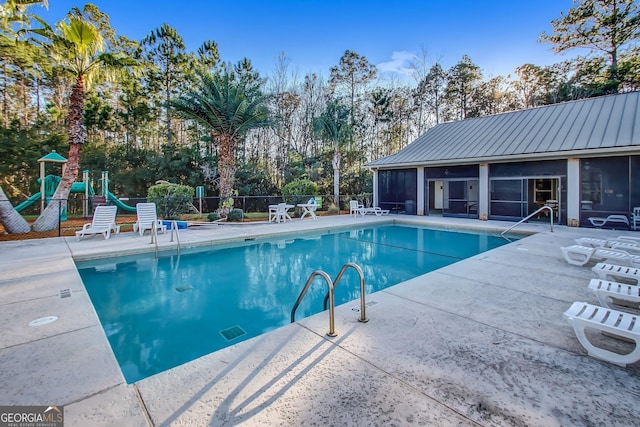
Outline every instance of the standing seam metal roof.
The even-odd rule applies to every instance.
[[[395,165],[423,163],[435,163],[459,160],[468,162],[477,159],[503,158],[510,155],[522,155],[545,154],[594,149],[618,149],[628,147],[632,150],[640,150],[640,126],[636,126],[640,119],[640,92],[631,92],[562,103],[460,121],[437,124],[398,153],[367,163],[371,167],[391,167]]]

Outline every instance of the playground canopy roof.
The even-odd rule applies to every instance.
[[[66,163],[68,160],[60,155],[54,150],[52,152],[46,155],[39,159],[38,158],[38,162],[45,162],[62,163]]]

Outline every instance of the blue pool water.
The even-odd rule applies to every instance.
[[[77,267],[127,382],[131,383],[241,341],[280,327],[290,322],[291,309],[309,275],[316,270],[324,270],[334,279],[345,262],[356,262],[363,270],[368,294],[507,243],[504,239],[486,234],[474,234],[395,225],[385,225],[339,232],[302,236],[285,240],[257,241],[231,246],[211,246],[192,253],[164,256],[147,255],[78,263]],[[323,280],[316,278],[296,313],[296,320],[321,311],[327,286]],[[359,276],[349,268],[335,290],[336,305],[359,299]]]

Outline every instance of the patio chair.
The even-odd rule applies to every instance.
[[[632,213],[632,224],[633,230],[637,230],[638,223],[640,223],[640,207],[634,207]]]
[[[564,315],[571,323],[579,342],[587,351],[590,356],[622,366],[636,362],[640,359],[640,319],[636,315],[593,305],[583,302],[574,302]],[[635,345],[634,349],[628,354],[621,354],[597,346],[590,342],[585,333],[585,329],[589,329],[602,332],[614,338],[626,339],[632,341]]]
[[[166,233],[167,227],[157,218],[156,205],[155,203],[136,203],[137,220],[133,227],[134,232],[138,231],[141,237],[144,235],[145,230],[152,230],[155,223],[155,225],[157,230],[162,233]]]
[[[598,263],[591,269],[601,280],[610,280],[620,282],[624,282],[639,285],[640,283],[640,269],[632,267],[618,265],[606,263]]]
[[[566,261],[571,264],[581,266],[585,265],[590,262],[597,262],[612,259],[617,261],[626,263],[633,267],[640,266],[640,255],[631,254],[623,249],[615,248],[596,247],[576,245],[572,245],[567,247],[562,247],[561,250]]]
[[[297,205],[303,207],[303,212],[300,219],[304,219],[304,217],[308,215],[313,219],[317,219],[317,217],[315,213],[318,207],[315,200],[315,197],[311,197],[307,203],[305,204],[301,204]]]
[[[288,220],[293,220],[287,212],[288,208],[292,207],[292,205],[288,205],[285,203],[280,203],[276,205],[269,205],[269,223],[274,222],[274,221],[278,223],[282,222],[286,222]]]
[[[120,226],[116,224],[115,220],[117,212],[117,206],[108,206],[100,205],[95,208],[93,217],[91,223],[84,224],[82,230],[76,232],[76,236],[79,241],[82,236],[101,234],[104,236],[105,240],[109,238],[113,231],[117,235],[120,231]]]
[[[350,215],[356,217],[364,207],[359,201],[355,200],[351,200],[350,203]]]
[[[588,289],[595,293],[601,306],[609,308],[617,308],[612,306],[613,305],[640,310],[640,286],[599,279],[591,279]]]
[[[597,228],[601,228],[606,225],[615,226],[615,224],[620,224],[626,226],[627,228],[631,227],[627,216],[623,215],[610,215],[605,218],[599,217],[589,217],[588,220],[593,226]]]

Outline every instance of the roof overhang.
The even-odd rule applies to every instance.
[[[487,163],[507,163],[521,161],[557,160],[573,158],[579,158],[602,157],[612,155],[640,155],[640,145],[635,146],[614,147],[552,152],[516,154],[501,156],[497,156],[455,159],[449,159],[394,163],[392,164],[365,165],[369,170],[392,169],[401,169],[419,167],[434,167],[458,165],[465,165]]]

